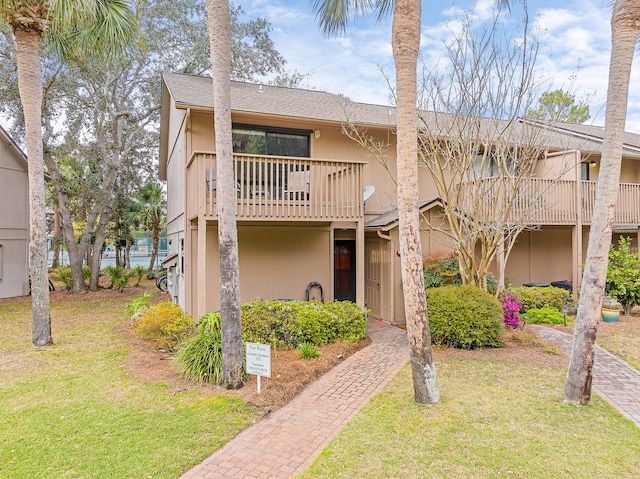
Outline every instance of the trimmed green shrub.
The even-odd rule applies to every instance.
[[[527,310],[524,314],[526,317],[528,323],[533,324],[547,323],[548,324],[565,324],[568,322],[568,318],[562,313],[556,310],[546,307],[541,308],[534,308]]]
[[[187,379],[201,383],[206,382],[220,384],[222,377],[222,356],[220,314],[216,312],[211,312],[201,317],[197,324],[198,333],[185,341],[179,349],[174,359],[177,372]]]
[[[170,351],[176,350],[180,343],[190,336],[193,332],[194,328],[194,324],[191,315],[183,312],[179,305],[168,301],[157,304],[153,307],[149,308],[142,313],[135,327],[135,331],[144,339],[153,341],[159,348]]]
[[[566,289],[550,286],[545,288],[537,287],[519,287],[511,288],[511,292],[515,295],[518,301],[521,305],[520,314],[533,308],[549,308],[557,311],[561,311],[568,305],[572,304],[573,298],[571,294]]]
[[[436,344],[443,344],[453,347],[465,349],[474,349],[482,347],[495,347],[500,345],[500,336],[504,329],[502,308],[500,302],[489,293],[476,287],[468,285],[462,285],[429,289],[426,291],[427,299],[428,316],[432,340]]]
[[[301,359],[308,360],[319,358],[321,354],[316,345],[310,342],[300,342],[297,348]]]
[[[302,342],[310,342],[316,345],[329,344],[340,340],[353,342],[366,336],[366,312],[353,303],[337,301],[326,303],[315,301],[302,302],[296,301],[256,301],[241,305],[243,336],[244,341],[269,344],[278,349],[292,349]]]

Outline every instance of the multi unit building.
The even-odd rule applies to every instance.
[[[397,324],[405,323],[401,283],[395,174],[395,110],[391,107],[356,103],[338,95],[315,91],[232,82],[231,89],[241,302],[259,299],[298,299],[351,300],[369,308],[372,316]],[[220,308],[216,156],[215,152],[212,79],[176,74],[163,75],[160,150],[160,178],[167,181],[169,258],[164,262],[169,272],[170,292],[176,301],[196,317]],[[545,126],[545,149],[526,188],[544,189],[543,199],[528,220],[531,226],[520,234],[506,265],[505,274],[514,285],[565,280],[578,290],[589,231],[599,167],[603,131],[598,126],[564,125]],[[640,135],[626,134],[614,233],[633,236],[636,246],[640,219]],[[428,226],[442,221],[442,204],[427,168],[419,168],[419,182],[425,226],[422,233],[423,255],[454,250],[446,234]],[[346,122],[366,129],[368,135],[390,146],[383,162],[342,132]]]

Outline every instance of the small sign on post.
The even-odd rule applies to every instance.
[[[260,393],[261,389],[261,383],[260,381],[262,376],[267,377],[271,377],[271,367],[270,346],[263,344],[246,342],[246,373],[256,375],[257,377],[257,392]]]

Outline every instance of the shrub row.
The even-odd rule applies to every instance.
[[[517,287],[510,289],[511,293],[515,295],[518,301],[521,305],[520,314],[534,308],[549,308],[561,312],[564,308],[573,303],[573,297],[566,289],[550,286],[545,288],[535,287]]]
[[[366,311],[355,304],[349,302],[337,301],[326,303],[315,301],[302,302],[272,300],[274,301],[259,301],[243,304],[241,308],[242,316],[243,337],[245,341],[269,344],[275,348],[284,349],[294,349],[302,342],[308,342],[318,345],[329,344],[340,340],[353,342],[366,336]]]

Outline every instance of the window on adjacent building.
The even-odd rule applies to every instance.
[[[491,152],[486,155],[481,151],[476,154],[473,171],[468,174],[474,178],[471,179],[485,179],[498,176],[500,173],[500,167],[495,152]],[[513,155],[511,154],[506,158],[507,164],[507,168],[510,170],[517,170],[517,166],[515,164]]]
[[[234,125],[232,130],[233,146],[233,152],[240,153],[277,156],[300,157],[310,157],[310,137],[311,131],[307,130],[299,130],[268,127],[247,125]]]

